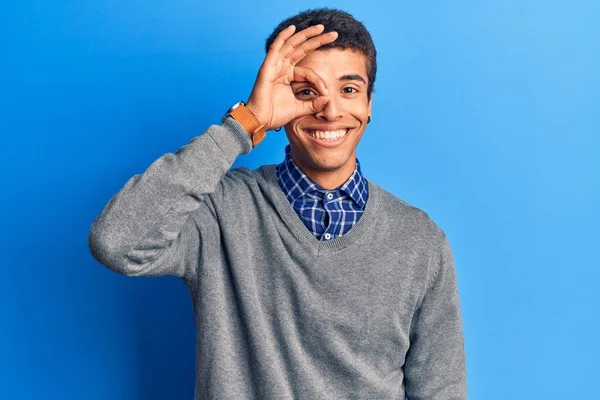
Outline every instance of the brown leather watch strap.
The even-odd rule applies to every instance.
[[[251,135],[253,146],[254,147],[262,141],[266,136],[266,132],[264,128],[264,125],[260,125],[257,119],[243,103],[237,107],[229,113],[234,119],[242,125],[247,132]]]

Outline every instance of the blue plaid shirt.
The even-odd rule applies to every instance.
[[[318,240],[329,240],[341,236],[349,231],[362,215],[368,196],[368,185],[361,173],[360,164],[357,158],[354,172],[346,182],[336,189],[328,190],[323,188],[307,177],[292,159],[290,147],[288,144],[285,149],[285,160],[277,166],[277,176],[279,184],[290,203],[306,226]]]

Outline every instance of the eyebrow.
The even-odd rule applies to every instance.
[[[354,81],[352,80],[360,81],[366,84],[366,82],[364,78],[361,75],[357,74],[346,74],[348,75],[344,75],[339,78],[340,81]]]
[[[347,75],[343,75],[338,79],[341,81],[358,81],[363,82],[365,85],[366,83],[365,79],[360,75],[358,74],[345,74]],[[291,84],[296,84],[305,83],[305,81],[292,81]]]

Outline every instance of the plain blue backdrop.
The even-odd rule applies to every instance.
[[[0,399],[192,399],[194,383],[194,327],[191,302],[184,284],[176,278],[127,278],[108,271],[90,256],[86,238],[92,219],[133,174],[140,173],[162,154],[173,152],[214,123],[233,102],[247,99],[264,54],[264,40],[280,20],[304,9],[319,6],[341,7],[355,15],[371,32],[380,56],[372,120],[357,151],[365,175],[392,193],[429,213],[448,235],[454,252],[462,306],[468,369],[468,388],[471,399],[599,399],[599,307],[600,141],[598,137],[600,110],[600,1],[342,1],[289,3],[257,0],[250,2],[67,0],[47,1],[15,0],[0,4],[0,175],[2,179],[0,251]],[[267,140],[233,165],[252,167],[282,161],[287,140],[283,132],[269,132]]]

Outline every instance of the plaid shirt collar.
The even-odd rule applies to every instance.
[[[278,179],[283,190],[290,203],[310,193],[318,192],[325,193],[327,190],[311,180],[298,166],[292,159],[290,145],[288,144],[285,149],[285,158],[283,162],[279,164],[277,169]],[[367,185],[364,177],[362,174],[359,161],[356,158],[356,165],[353,173],[346,182],[336,189],[343,192],[351,198],[361,209],[365,207],[367,195]]]

